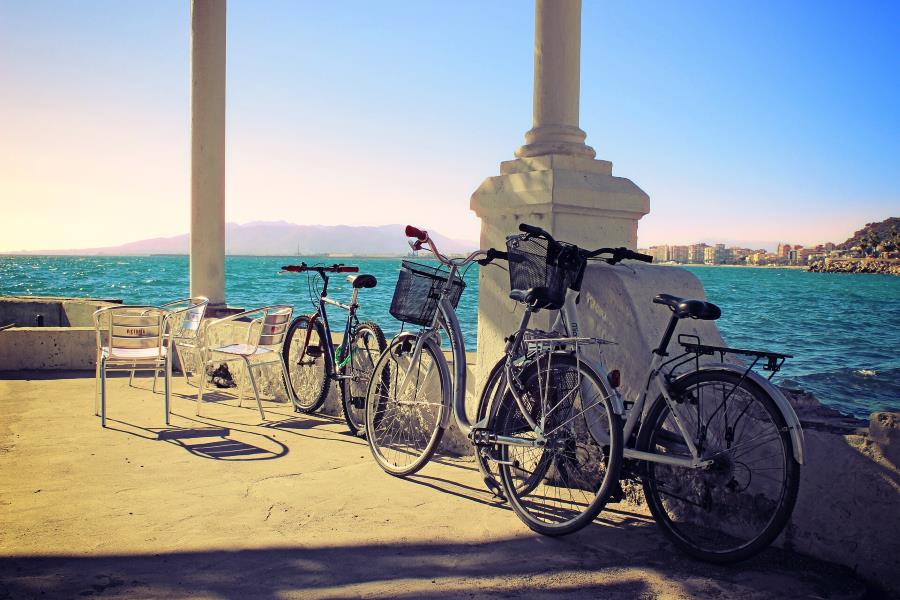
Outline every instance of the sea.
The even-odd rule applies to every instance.
[[[708,299],[721,307],[723,314],[718,324],[726,343],[734,347],[771,350],[793,355],[775,378],[776,383],[813,392],[823,404],[862,419],[877,410],[900,410],[900,277],[864,274],[812,273],[795,269],[689,266],[705,287]],[[158,304],[188,295],[188,257],[187,256],[0,256],[0,295],[27,295],[108,298],[139,304]],[[378,287],[360,291],[361,318],[377,321],[389,337],[399,331],[401,325],[388,314],[401,258],[270,257],[230,256],[226,259],[226,297],[228,304],[246,308],[272,304],[291,304],[297,313],[313,311],[316,281],[303,274],[279,274],[280,266],[304,261],[310,264],[353,263],[379,279]],[[467,287],[457,308],[468,349],[476,347],[477,265],[465,273]],[[328,294],[338,299],[348,300],[351,288],[341,275],[332,278]],[[330,312],[334,329],[341,328],[341,314]]]

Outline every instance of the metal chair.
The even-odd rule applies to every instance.
[[[247,375],[253,389],[261,418],[266,421],[253,369],[263,366],[277,363],[281,369],[283,382],[292,403],[296,404],[296,399],[290,386],[286,367],[283,359],[282,348],[291,317],[293,307],[277,305],[258,308],[213,321],[208,321],[204,331],[204,336],[207,344],[204,350],[204,375],[200,381],[197,399],[197,414],[200,415],[204,389],[206,382],[206,367],[214,362],[242,361],[246,367]],[[234,327],[235,321],[249,321],[246,336],[236,334],[238,330],[217,332],[230,324]],[[227,338],[244,340],[212,347],[209,341],[214,334]],[[242,405],[244,384],[242,381],[238,404]]]
[[[102,308],[93,314],[96,336],[96,379],[95,414],[100,414],[102,427],[106,427],[106,374],[110,371],[131,371],[130,384],[135,370],[154,370],[154,388],[158,371],[164,370],[165,422],[169,425],[171,370],[170,353],[164,344],[167,318],[171,313],[163,308],[152,306],[117,306]]]
[[[208,305],[209,301],[206,297],[200,296],[173,301],[160,306],[169,312],[167,319],[166,336],[168,345],[178,359],[185,382],[190,384],[188,373],[188,364],[184,359],[186,353],[192,355],[193,359],[192,365],[202,370],[202,348],[201,323]],[[156,389],[156,376],[154,382],[154,392]]]

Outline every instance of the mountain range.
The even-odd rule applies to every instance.
[[[373,255],[405,255],[410,251],[402,224],[393,224],[378,226],[343,226],[301,225],[280,221],[264,221],[244,224],[226,223],[226,255],[267,255],[290,256],[298,254],[311,255],[338,254]],[[189,254],[189,234],[176,236],[152,238],[109,247],[11,252],[7,254],[100,255]],[[442,253],[465,253],[477,248],[477,242],[451,239],[435,231],[428,231]]]

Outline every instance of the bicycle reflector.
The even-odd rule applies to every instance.
[[[621,376],[620,371],[616,369],[608,373],[607,377],[608,381],[613,388],[619,388],[621,381]]]

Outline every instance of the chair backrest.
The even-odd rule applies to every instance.
[[[258,346],[274,347],[282,345],[289,325],[292,313],[292,307],[288,306],[274,306],[266,308],[264,317],[261,317]]]
[[[198,336],[202,320],[209,301],[204,297],[196,297],[172,302],[162,306],[170,310],[178,306],[184,306],[169,315],[168,332],[172,337],[182,339],[194,339]]]
[[[104,309],[95,314],[95,321],[97,326],[98,344],[108,345],[111,358],[125,354],[117,351],[126,350],[162,348],[165,330],[165,320],[169,312],[159,307],[123,306]]]

